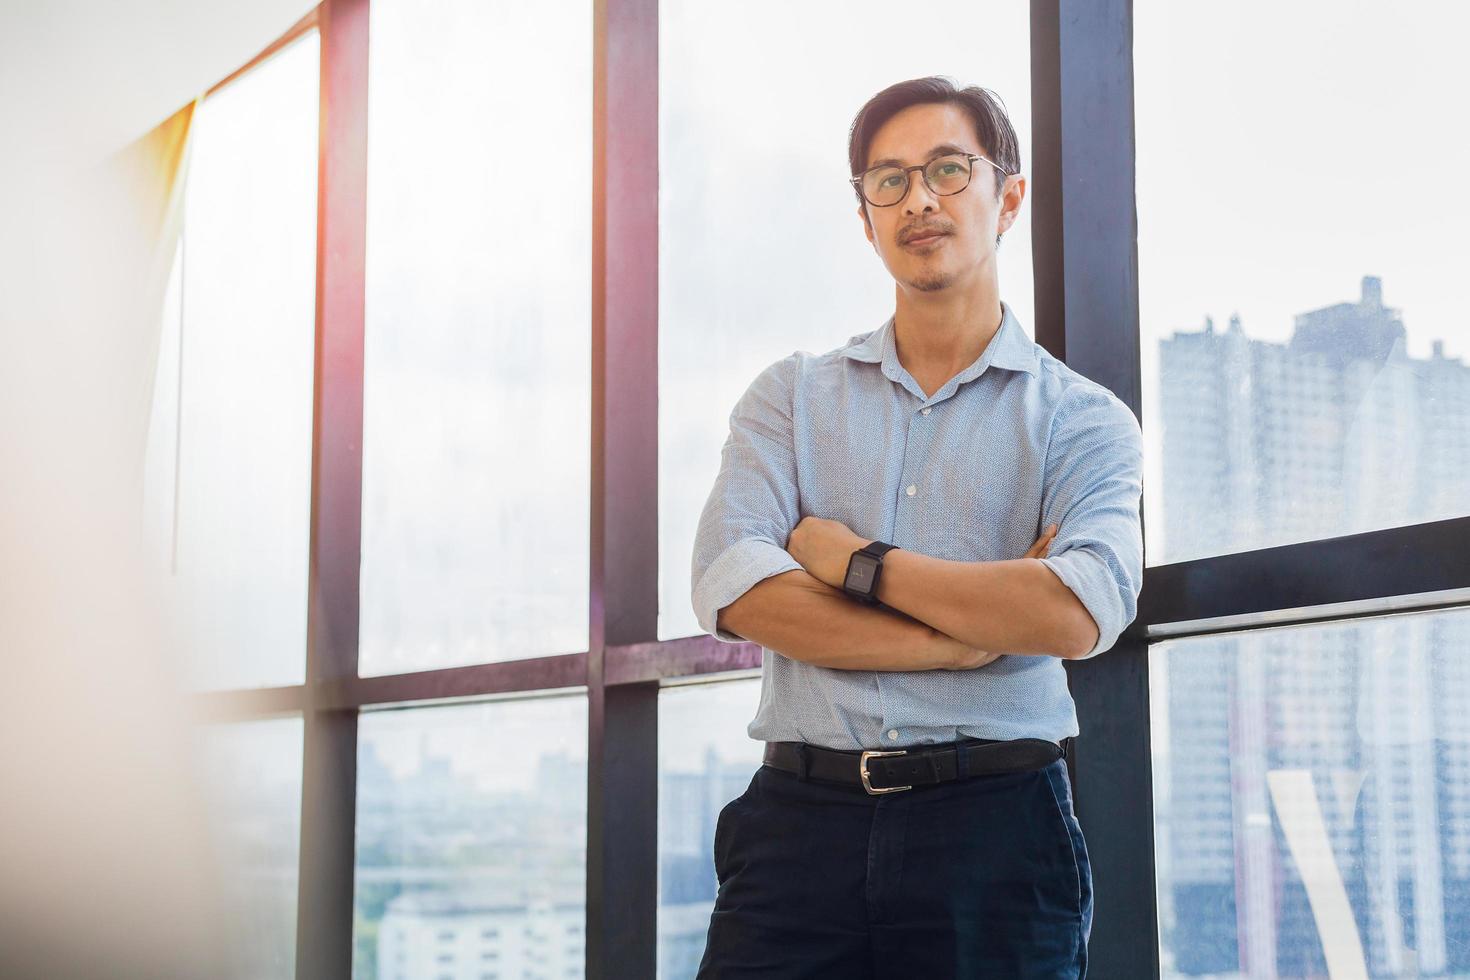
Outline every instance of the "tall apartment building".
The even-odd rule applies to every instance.
[[[1362,958],[1370,976],[1440,976],[1470,972],[1470,673],[1470,613],[1454,612],[1207,638],[1183,642],[1155,668],[1167,671],[1168,755],[1160,779],[1160,862],[1170,886],[1161,898],[1177,974],[1263,977],[1326,976],[1324,943]],[[1366,276],[1359,299],[1300,314],[1285,345],[1249,339],[1236,316],[1226,328],[1174,333],[1160,344],[1165,554],[1156,560],[1169,562],[1470,514],[1470,369],[1435,342],[1429,359],[1408,358],[1400,312],[1383,304],[1380,280]],[[1291,847],[1326,839],[1336,871],[1316,862],[1304,877]],[[1335,874],[1352,907],[1352,922],[1332,917],[1327,898]]]
[[[429,892],[404,892],[390,901],[379,928],[377,980],[571,980],[585,976],[583,921],[585,909],[581,896],[569,893],[556,901],[507,901],[504,889],[461,887]]]

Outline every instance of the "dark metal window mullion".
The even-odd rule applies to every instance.
[[[296,975],[302,979],[350,976],[352,964],[357,732],[358,709],[333,706],[323,694],[357,677],[361,503],[369,0],[325,0],[320,9],[320,107],[317,234],[317,285],[303,778],[296,943]]]
[[[609,684],[609,648],[656,642],[658,603],[658,0],[594,0],[591,388],[590,634],[587,660],[588,740],[586,975],[590,978],[654,977],[656,967],[658,730],[658,682]]]
[[[1459,517],[1148,567],[1134,630],[1141,634],[1152,624],[1192,624],[1174,632],[1181,635],[1235,627],[1240,623],[1274,627],[1320,620],[1327,611],[1333,621],[1364,615],[1376,615],[1389,606],[1396,612],[1442,608],[1465,603],[1470,585],[1470,517]],[[1262,613],[1278,613],[1265,622]],[[1378,601],[1404,597],[1402,602]]]
[[[1132,12],[1131,0],[1032,0],[1033,150],[1033,253],[1037,341],[1078,372],[1106,386],[1142,418],[1135,196]],[[1151,775],[1147,643],[1130,630],[1102,657],[1066,664],[1081,730],[1069,757],[1078,815],[1085,823],[1094,875],[1094,923],[1089,946],[1089,970],[1100,976],[1155,977],[1160,975]]]

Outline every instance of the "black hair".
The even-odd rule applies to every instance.
[[[851,125],[849,137],[850,174],[855,177],[865,170],[871,141],[882,125],[902,110],[917,104],[949,103],[962,106],[974,121],[983,152],[1008,174],[1020,172],[1020,152],[1017,137],[1001,100],[993,91],[976,86],[958,87],[951,78],[944,76],[930,76],[895,83],[872,97],[858,112]],[[986,166],[994,173],[998,196],[1004,185],[1005,175]],[[864,203],[859,189],[854,185],[860,204]]]

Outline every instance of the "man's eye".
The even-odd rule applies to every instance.
[[[951,163],[947,163],[940,166],[939,173],[942,176],[952,176],[958,173],[960,169],[957,164]]]
[[[884,176],[880,180],[879,187],[894,187],[901,183],[903,179],[903,175],[899,174],[892,174]]]

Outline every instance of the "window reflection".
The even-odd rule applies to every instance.
[[[1470,609],[1157,643],[1151,656],[1159,895],[1165,976],[1460,976],[1470,971],[1470,725],[1463,706],[1470,701]]]
[[[584,973],[587,699],[579,696],[370,712],[360,716],[354,926],[354,976],[420,978],[479,976],[481,969],[508,977],[565,977]]]

